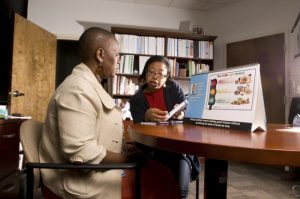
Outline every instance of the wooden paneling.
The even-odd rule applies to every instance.
[[[282,34],[278,34],[252,39],[243,41],[235,42],[227,44],[227,67],[231,67],[254,63],[259,63],[261,67],[261,76],[264,99],[266,112],[267,122],[270,123],[285,123],[285,78],[285,68],[284,33],[280,33]]]
[[[15,17],[13,49],[12,80],[11,92],[18,91],[25,94],[23,96],[15,97],[11,97],[10,110],[11,113],[20,113],[24,115],[30,115],[34,119],[41,121],[43,121],[45,116],[48,103],[55,88],[56,48],[56,36],[50,33],[16,14]]]

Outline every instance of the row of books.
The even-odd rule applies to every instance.
[[[112,94],[115,95],[131,95],[135,94],[139,87],[137,83],[134,83],[132,79],[125,76],[118,76],[118,75],[113,78],[113,83]]]
[[[138,68],[133,67],[135,66],[134,59],[134,55],[122,55],[120,61],[117,71],[117,73],[130,74],[141,74],[145,65],[146,61],[151,57],[149,56],[138,56],[139,63],[138,64]]]
[[[162,37],[142,36],[123,34],[115,34],[116,38],[119,42],[120,46],[120,52],[123,53],[141,54],[158,55],[164,55],[165,47],[165,39]]]
[[[198,49],[199,47],[198,52],[199,52],[198,57],[202,59],[213,59],[213,42],[211,41],[199,41]]]
[[[194,44],[193,40],[182,39],[168,38],[167,56],[181,57],[185,57],[192,58],[194,57]]]
[[[122,55],[120,59],[120,63],[117,70],[117,73],[133,74],[137,74],[137,71],[134,70],[134,55]]]
[[[116,37],[120,44],[120,52],[123,53],[139,54],[154,55],[164,55],[165,49],[165,38],[161,37],[146,36],[142,36],[123,34],[115,34]],[[198,41],[198,51],[195,55],[194,49],[195,41],[186,39],[167,38],[167,56],[194,58],[193,57],[204,59],[213,59],[213,41]]]
[[[207,64],[201,63],[200,65],[199,63],[195,64],[194,61],[191,65],[189,62],[189,77],[191,77],[191,75],[199,74],[202,73],[209,72],[210,70],[210,66]]]
[[[169,60],[171,67],[171,75],[175,77],[189,77],[192,75],[201,73],[209,71],[210,67],[208,64],[200,63],[196,63],[195,61],[189,60],[185,63],[179,62],[178,63],[176,59],[169,59]],[[146,61],[151,57],[149,56],[139,56],[138,58],[139,62],[138,64],[138,68],[134,68],[134,55],[122,55],[121,58],[118,70],[117,71],[118,73],[129,74],[141,74],[144,68]],[[185,70],[181,70],[181,74],[179,69],[186,69],[186,72],[183,71]]]
[[[169,60],[171,67],[171,75],[174,77],[191,77],[191,75],[199,74],[202,73],[207,72],[210,70],[210,66],[207,64],[201,63],[197,63],[194,61],[190,60],[186,63],[181,63],[176,61],[176,59],[171,59]]]
[[[189,40],[179,39],[168,38],[167,56],[182,57],[192,58],[196,55],[195,58],[206,59],[213,59],[213,42],[211,41],[198,41],[198,50],[197,54],[196,54],[194,54],[194,42],[193,40]]]

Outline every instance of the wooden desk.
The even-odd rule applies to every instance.
[[[300,166],[300,134],[296,133],[282,132],[275,130],[289,126],[286,125],[271,124],[267,125],[268,132],[255,132],[253,133],[235,130],[205,127],[187,124],[170,126],[152,126],[146,125],[134,124],[129,127],[129,134],[130,138],[137,142],[153,147],[176,152],[192,154],[205,157],[205,181],[204,194],[205,198],[226,198],[228,160],[240,161],[245,162],[272,165],[281,165]]]
[[[0,156],[1,160],[0,167],[0,198],[19,198],[19,174],[18,170],[19,156],[19,128],[22,120],[13,120],[7,119],[9,120],[0,119]]]

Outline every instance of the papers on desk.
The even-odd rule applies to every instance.
[[[277,131],[289,132],[296,133],[300,133],[300,115],[298,114],[294,117],[292,127],[288,127],[283,129],[277,129]]]
[[[30,116],[18,116],[8,115],[4,118],[7,119],[32,119],[32,117]]]
[[[177,124],[181,124],[184,122],[181,120],[169,120],[171,121],[156,122],[141,122],[142,125],[153,125],[151,126],[160,125],[170,125],[168,124],[173,125]]]
[[[293,122],[293,126],[297,126],[300,127],[300,114],[298,114],[294,117]]]
[[[300,127],[298,126],[292,126],[294,127],[289,127],[282,129],[276,129],[276,131],[287,132],[296,133],[300,133]]]

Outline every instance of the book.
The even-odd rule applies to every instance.
[[[168,113],[168,117],[167,120],[169,120],[174,114],[183,109],[187,106],[188,102],[189,101],[185,100],[178,105],[179,106],[173,107],[175,108]]]

